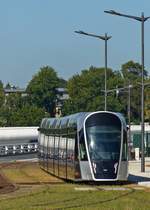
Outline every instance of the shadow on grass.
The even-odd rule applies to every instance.
[[[94,185],[92,186],[96,185],[94,186],[105,185],[125,185],[134,184],[140,182],[148,182],[150,181],[150,177],[139,176],[130,174],[129,173],[128,180],[124,181],[101,181],[97,182],[93,181],[82,181],[78,182],[67,180],[64,181],[67,183],[72,183],[82,185]]]
[[[66,181],[63,183],[68,183],[80,185],[85,185],[89,186],[87,185],[94,186],[108,186],[106,185],[111,186],[113,185],[118,186],[123,185],[127,185],[131,183],[129,180],[123,181],[79,181],[65,180]]]

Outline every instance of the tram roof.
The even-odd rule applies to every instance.
[[[53,128],[55,129],[60,128],[73,127],[77,126],[77,124],[79,121],[79,119],[83,118],[90,112],[81,112],[79,113],[78,113],[67,116],[59,118],[43,118],[40,126],[42,128],[48,129],[49,128]]]
[[[41,128],[48,129],[50,128],[55,129],[61,128],[76,127],[81,128],[83,124],[83,122],[86,116],[87,116],[91,113],[97,113],[95,112],[79,112],[81,113],[76,113],[71,115],[59,118],[43,118],[40,126]],[[123,123],[124,125],[125,123],[125,121],[122,115],[123,114],[118,113],[103,111],[101,112],[104,113],[111,113],[116,115]]]

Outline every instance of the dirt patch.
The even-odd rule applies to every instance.
[[[12,192],[18,188],[12,183],[0,172],[0,194],[8,193]]]
[[[22,188],[23,185],[33,186],[55,184],[59,183],[57,184],[63,183],[63,181],[47,173],[40,168],[38,162],[30,162],[26,161],[22,162],[16,161],[18,162],[4,163],[0,163],[0,194],[6,194],[14,191],[19,188]]]

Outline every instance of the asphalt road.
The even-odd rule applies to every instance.
[[[0,140],[0,145],[6,145],[19,144],[23,144],[30,143],[32,142],[28,139],[24,139],[20,140],[21,139],[17,139],[13,140],[4,140],[6,141]],[[35,140],[36,142],[36,139]]]
[[[34,154],[28,154],[18,155],[6,156],[0,157],[0,163],[5,162],[10,162],[20,160],[28,160],[37,158],[37,153],[32,153]]]

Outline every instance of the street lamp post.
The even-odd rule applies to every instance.
[[[128,143],[129,147],[129,151],[128,153],[129,155],[129,160],[131,160],[131,91],[132,85],[129,85],[128,88],[128,124],[129,126],[128,133],[129,145]]]
[[[106,32],[105,35],[106,36],[102,36],[88,33],[85,32],[80,30],[81,31],[75,31],[75,33],[76,33],[89,36],[97,38],[105,41],[105,89],[104,93],[105,97],[105,105],[104,109],[106,112],[107,108],[107,42],[111,37],[112,36],[108,36]]]
[[[144,149],[145,151],[144,144],[144,135],[145,131],[144,124],[144,22],[150,18],[150,17],[145,17],[143,12],[140,17],[119,13],[113,10],[108,10],[110,11],[103,11],[106,13],[110,13],[108,14],[115,15],[125,17],[136,20],[141,22],[141,59],[142,67],[141,84],[141,172],[145,172],[145,160]]]

